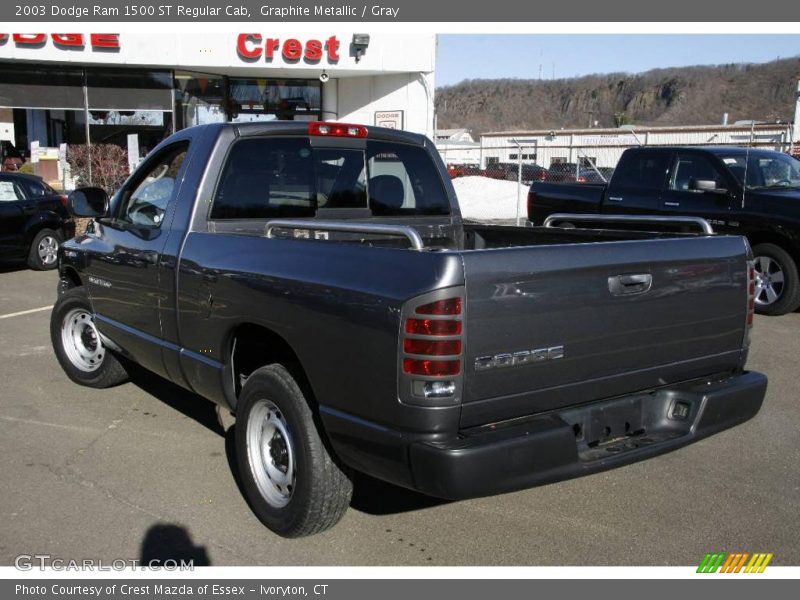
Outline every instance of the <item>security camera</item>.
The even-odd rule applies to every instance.
[[[325,83],[329,81],[330,77],[324,70],[320,75],[319,78],[320,82]]]

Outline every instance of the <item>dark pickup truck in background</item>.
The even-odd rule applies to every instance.
[[[642,147],[625,150],[607,185],[557,185],[536,182],[531,186],[528,198],[528,217],[535,224],[541,224],[553,213],[598,213],[605,214],[695,216],[705,218],[718,233],[745,235],[751,244],[755,258],[757,285],[756,312],[771,315],[785,314],[800,308],[800,278],[797,271],[800,260],[800,161],[786,154],[773,151],[734,147]]]
[[[354,470],[442,498],[458,499],[499,493],[612,468],[667,452],[747,420],[758,412],[766,391],[766,376],[745,370],[754,305],[754,273],[744,237],[475,225],[463,224],[451,181],[430,139],[395,130],[331,123],[278,122],[267,124],[214,124],[182,130],[157,146],[110,201],[97,187],[78,190],[69,197],[75,214],[94,218],[86,233],[66,243],[61,250],[59,296],[51,316],[51,336],[57,358],[70,379],[87,386],[107,387],[124,381],[130,360],[212,401],[235,415],[235,452],[245,494],[255,514],[272,530],[284,536],[309,535],[336,524],[350,503]]]

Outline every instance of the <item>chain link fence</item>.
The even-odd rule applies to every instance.
[[[598,165],[597,152],[589,152],[589,148],[573,148],[573,152],[560,156],[548,157],[547,167],[543,164],[536,145],[493,146],[489,147],[476,144],[471,148],[440,148],[440,153],[458,194],[465,217],[480,220],[500,221],[522,225],[527,222],[527,195],[531,184],[537,181],[572,183],[606,183],[614,168],[599,166],[610,162],[611,157]]]

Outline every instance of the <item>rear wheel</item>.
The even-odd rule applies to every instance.
[[[352,495],[352,483],[346,474],[337,466],[321,438],[308,403],[297,383],[284,366],[273,364],[256,370],[249,376],[240,396],[235,427],[236,456],[244,490],[253,512],[270,529],[283,537],[300,537],[320,532],[335,525],[347,511]]]
[[[103,344],[94,322],[94,315],[85,291],[81,286],[67,291],[60,296],[53,309],[50,324],[51,340],[59,363],[69,378],[75,382],[89,387],[100,388],[108,387],[121,383],[127,379],[127,372],[119,361]]]
[[[43,229],[35,236],[30,248],[28,258],[28,264],[32,269],[39,270],[50,270],[57,266],[58,251],[61,241],[61,237],[58,232],[48,229]]]
[[[756,312],[767,315],[782,315],[796,310],[800,304],[800,279],[795,261],[785,250],[775,244],[765,243],[753,246],[753,252],[755,259],[756,281]]]

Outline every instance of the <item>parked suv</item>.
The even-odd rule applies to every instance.
[[[0,174],[0,259],[26,258],[29,266],[37,270],[48,270],[56,267],[58,251],[61,242],[74,236],[75,230],[74,222],[67,209],[67,196],[60,194],[38,177],[26,174],[5,172]]]

